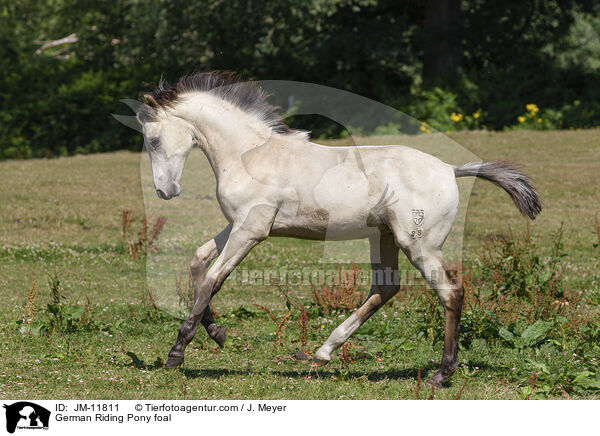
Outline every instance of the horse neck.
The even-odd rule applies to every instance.
[[[190,122],[195,128],[199,145],[209,161],[218,180],[221,174],[229,169],[239,165],[243,153],[268,141],[272,134],[272,130],[258,119],[227,102],[207,94],[200,94],[189,98],[177,109],[178,115]]]

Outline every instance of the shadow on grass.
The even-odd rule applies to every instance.
[[[164,364],[163,360],[159,357],[157,357],[154,363],[150,364],[146,364],[143,360],[139,359],[135,353],[131,351],[124,353],[132,359],[131,363],[125,366],[130,366],[135,368],[147,370],[151,371],[163,368]]]
[[[402,369],[390,369],[383,371],[342,371],[338,368],[314,368],[307,365],[297,370],[273,370],[268,373],[287,378],[305,378],[310,376],[320,378],[341,377],[345,380],[367,380],[373,382],[378,382],[384,380],[416,380],[420,371],[423,378],[433,375],[434,371],[438,369],[438,364],[434,362],[429,362],[421,366]],[[182,367],[166,371],[179,371],[187,378],[193,379],[202,378],[220,379],[224,376],[247,376],[256,374],[256,369],[197,369]],[[159,357],[151,364],[147,364],[131,351],[125,354],[133,360],[128,366],[151,371],[165,369],[163,360]],[[476,366],[482,370],[496,370],[496,368],[483,362],[468,362],[469,366]],[[453,385],[453,377],[444,382],[443,387],[449,387]]]
[[[268,372],[270,374],[286,378],[299,378],[314,377],[319,378],[342,377],[346,380],[366,380],[374,382],[385,380],[416,380],[419,368],[423,374],[436,369],[437,365],[431,363],[418,368],[417,367],[402,369],[392,369],[384,371],[356,371],[343,372],[336,368],[327,369],[319,368],[300,368],[297,370],[275,370]],[[218,379],[224,376],[248,376],[256,373],[256,370],[224,369],[200,369],[182,368],[181,370],[185,377],[193,379],[198,378],[213,378]]]

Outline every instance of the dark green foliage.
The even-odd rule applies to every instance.
[[[554,326],[554,321],[547,321],[537,320],[533,325],[524,326],[522,322],[517,323],[520,331],[518,332],[509,330],[503,327],[498,328],[498,333],[503,340],[510,346],[519,350],[528,347],[535,347],[540,345],[548,339],[547,334],[551,331]]]
[[[232,311],[232,316],[233,314],[236,318],[241,320],[253,318],[259,315],[258,314],[258,313],[248,308],[241,305],[236,309],[237,310]]]
[[[600,355],[600,317],[595,317],[597,318],[581,325],[578,332],[579,344],[576,351],[580,354],[583,354],[587,352],[591,355]]]
[[[596,127],[600,115],[600,65],[597,61],[600,49],[595,36],[600,29],[597,4],[584,0],[528,2],[480,0],[462,3],[458,31],[453,33],[454,70],[423,81],[422,70],[435,71],[436,34],[426,12],[438,3],[380,0],[321,0],[280,2],[239,0],[220,2],[206,0],[161,2],[63,0],[40,4],[31,0],[15,1],[0,0],[0,158],[27,158],[141,148],[140,135],[115,121],[110,113],[130,114],[119,99],[136,97],[141,91],[150,89],[162,75],[172,81],[193,70],[228,69],[261,79],[295,80],[322,84],[351,91],[401,109],[440,130],[514,126],[527,103],[539,104],[542,121],[533,120],[533,128]],[[343,134],[343,127],[320,117],[296,117],[292,124],[328,137]],[[55,41],[73,33],[79,41],[42,49],[43,42]],[[464,119],[457,123],[448,117],[453,112],[464,114]]]
[[[491,343],[498,339],[500,335],[499,328],[501,323],[496,312],[482,307],[479,303],[476,303],[464,311],[461,319],[460,332],[460,343],[465,348],[469,348],[474,339],[482,339]]]

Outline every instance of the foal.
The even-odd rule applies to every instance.
[[[153,93],[143,95],[144,104],[138,114],[151,162],[157,196],[167,200],[181,193],[180,183],[186,158],[194,145],[198,145],[207,157],[217,180],[217,199],[229,225],[197,250],[191,263],[195,295],[195,303],[170,352],[166,367],[175,367],[183,363],[185,350],[201,323],[220,347],[225,343],[225,329],[214,322],[208,303],[226,278],[254,247],[270,235],[319,240],[369,239],[373,277],[384,277],[387,271],[397,271],[399,249],[403,252],[436,292],[445,310],[446,323],[442,362],[438,370],[427,382],[437,388],[456,370],[460,319],[463,302],[463,287],[445,268],[441,248],[450,231],[458,209],[459,197],[456,178],[468,176],[482,177],[502,187],[512,198],[521,213],[532,219],[541,211],[541,203],[527,177],[514,167],[499,162],[471,163],[455,168],[428,154],[403,146],[328,147],[310,142],[306,132],[291,130],[283,122],[260,88],[251,82],[242,82],[233,74],[212,72],[182,77],[174,87],[162,81]],[[337,327],[314,355],[312,364],[319,366],[330,362],[331,354],[400,289],[398,283],[378,283],[374,280],[368,297],[359,309]]]

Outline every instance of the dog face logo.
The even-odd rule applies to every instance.
[[[412,212],[412,219],[415,225],[419,226],[423,223],[424,219],[424,210],[422,209],[413,209]]]
[[[23,402],[17,402],[10,405],[2,405],[6,410],[6,428],[9,433],[14,433],[17,428],[22,429],[48,429],[50,416],[51,412],[43,407],[31,402],[21,401]]]

